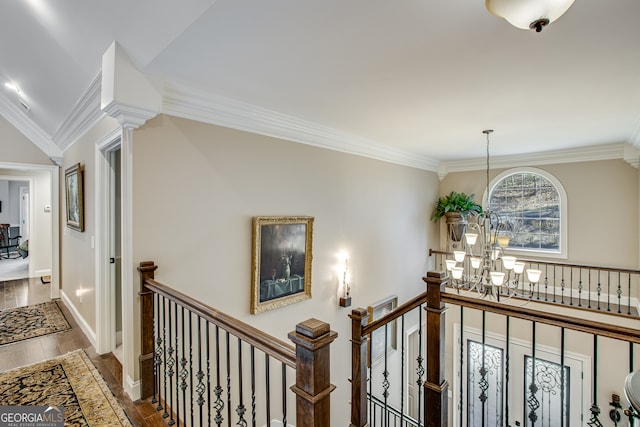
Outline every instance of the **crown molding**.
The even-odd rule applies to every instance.
[[[625,159],[625,143],[610,144],[584,147],[573,149],[558,150],[540,153],[535,153],[524,155],[498,156],[490,158],[490,164],[491,168],[506,168],[526,166],[534,166],[565,163],[571,163],[593,161],[619,159]],[[443,167],[439,174],[442,180],[448,173],[481,170],[486,169],[486,158],[477,158],[468,160],[448,162],[443,162]]]
[[[99,72],[79,99],[74,106],[71,112],[59,128],[53,138],[55,144],[65,151],[94,126],[106,115],[100,110],[101,92],[101,72]]]
[[[158,112],[153,110],[147,109],[137,106],[115,101],[112,102],[103,107],[102,111],[111,117],[115,118],[122,127],[128,129],[134,129],[140,127],[148,120],[156,116]]]
[[[397,149],[363,138],[295,117],[220,96],[205,96],[185,87],[167,86],[164,91],[163,104],[163,113],[179,117],[291,141],[313,146],[430,171],[436,171],[440,163],[427,157]]]
[[[0,94],[0,113],[5,119],[28,139],[33,143],[49,157],[58,157],[62,156],[62,151],[58,146],[54,144],[50,136],[41,128],[21,111],[2,94]]]

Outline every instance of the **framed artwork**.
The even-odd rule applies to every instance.
[[[67,227],[83,232],[84,230],[84,202],[83,179],[83,168],[79,163],[65,170],[65,185],[66,203]]]
[[[385,327],[381,327],[374,331],[369,338],[369,366],[374,363],[383,359],[384,354],[397,349],[397,320],[394,320]],[[396,308],[398,301],[397,296],[391,296],[385,299],[368,306],[369,323],[381,318]],[[385,330],[386,332],[386,341],[385,338]]]
[[[311,298],[312,233],[313,229],[313,217],[299,216],[291,217],[253,217],[252,271],[252,286],[251,313],[255,314]]]

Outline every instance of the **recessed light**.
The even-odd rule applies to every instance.
[[[9,82],[8,82],[4,84],[6,85],[5,86],[10,89],[14,91],[19,94],[21,93],[21,91],[17,85],[13,83]]]

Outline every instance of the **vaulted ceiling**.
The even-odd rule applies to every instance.
[[[491,155],[508,156],[627,143],[640,148],[640,3],[636,0],[577,0],[564,16],[539,33],[523,31],[488,13],[482,0],[383,0],[347,0],[298,1],[286,0],[135,0],[67,0],[59,3],[46,0],[3,1],[0,13],[0,113],[49,154],[61,153],[78,134],[69,129],[70,117],[83,107],[82,100],[99,79],[102,55],[115,39],[136,66],[163,92],[178,90],[229,106],[242,106],[243,111],[273,118],[272,128],[285,121],[290,128],[305,124],[319,140],[325,134],[335,148],[353,152],[360,150],[419,160],[426,168],[482,157],[485,151],[483,129],[493,128]],[[8,81],[20,87],[20,94],[4,85]]]

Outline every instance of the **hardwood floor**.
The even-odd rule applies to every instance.
[[[72,327],[69,331],[0,346],[0,372],[38,362],[79,349],[84,350],[102,375],[112,392],[127,414],[134,426],[165,426],[167,425],[148,400],[132,402],[124,392],[122,385],[122,368],[118,360],[110,353],[103,355],[98,355],[84,334],[63,302],[59,301],[62,311]],[[39,303],[49,301],[50,286],[42,284],[40,279],[20,279],[0,282],[0,310]]]

